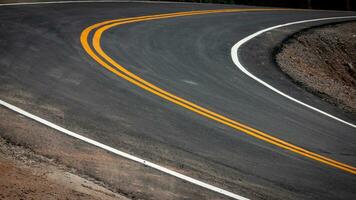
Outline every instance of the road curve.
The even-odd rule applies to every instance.
[[[157,163],[161,163],[173,168],[184,165],[191,176],[237,193],[243,189],[247,197],[254,199],[351,199],[355,197],[355,173],[356,160],[355,129],[291,101],[265,88],[237,69],[230,57],[230,48],[239,40],[262,29],[289,22],[319,18],[349,15],[353,13],[322,11],[269,10],[257,10],[246,12],[247,7],[191,4],[109,3],[85,3],[58,5],[27,5],[1,8],[1,51],[1,98],[11,103],[5,88],[20,88],[31,92],[37,104],[63,105],[67,121],[89,131],[94,127],[101,132],[90,132],[86,135],[100,142]],[[276,67],[271,56],[274,47],[287,36],[298,30],[328,22],[324,21],[287,27],[271,31],[252,40],[240,49],[239,56],[243,65],[254,74],[281,90],[327,112],[351,122],[355,122],[355,117],[345,114],[294,85]],[[157,87],[188,101],[185,106],[199,105],[210,112],[202,112],[214,117],[213,112],[225,117],[228,124],[220,122],[186,108],[166,98],[162,99],[151,91],[146,91],[109,71],[93,60],[82,47],[83,41],[89,41],[87,46],[99,52],[99,58],[112,61]],[[156,17],[152,20],[137,20],[132,23],[125,20],[119,24],[110,23],[104,33],[100,23],[98,32],[88,32],[85,38],[80,39],[83,29],[107,20],[166,13],[187,12],[200,9],[196,15],[187,14],[169,17]],[[277,138],[286,144],[293,144],[299,148],[298,152],[285,148],[252,135],[261,132],[267,138]],[[241,129],[227,125],[236,122]],[[204,14],[203,10],[221,10]],[[228,8],[237,10],[221,11]],[[51,119],[51,113],[45,117]],[[35,112],[36,108],[28,108]]]

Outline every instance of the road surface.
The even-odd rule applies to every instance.
[[[352,199],[356,197],[356,180],[355,176],[356,156],[356,129],[292,101],[263,86],[238,69],[231,58],[230,52],[235,43],[247,36],[265,28],[294,21],[331,17],[355,15],[350,12],[287,10],[272,10],[250,7],[203,4],[156,3],[82,3],[0,6],[0,67],[0,96],[3,100],[71,130],[79,129],[86,130],[84,135],[101,143],[171,169],[183,169],[189,176],[251,199]],[[273,30],[254,38],[239,49],[238,56],[241,62],[250,72],[282,91],[306,103],[354,124],[356,120],[355,116],[344,113],[300,88],[280,72],[273,59],[274,50],[284,39],[298,30],[322,24],[348,20],[337,19],[294,25]],[[94,59],[83,46],[83,41],[88,41],[89,48],[98,50],[94,40],[99,41],[103,52],[115,62],[139,77],[168,92],[247,127],[235,128],[180,104],[149,91],[108,70]],[[106,28],[100,37],[95,35],[101,26],[92,31],[83,39],[83,30],[93,25],[110,20],[169,13],[224,9],[234,9],[228,12],[198,13],[193,15],[164,17],[121,24]],[[322,162],[301,153],[292,151],[248,133],[250,128],[292,144],[330,160]],[[32,97],[23,101],[31,101],[34,106],[27,107],[9,98],[16,90],[27,91]],[[65,119],[59,121],[52,112],[37,112],[41,105],[60,108]],[[98,53],[99,59],[103,59],[103,54]],[[222,195],[214,198],[226,198]]]

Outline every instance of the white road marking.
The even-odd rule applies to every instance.
[[[21,109],[2,100],[0,100],[0,105],[1,105],[9,109],[38,122],[56,130],[67,135],[75,138],[97,147],[103,149],[112,153],[123,157],[139,163],[165,173],[186,181],[210,190],[224,195],[238,200],[249,200],[246,198],[241,196],[225,190],[203,182],[198,180],[182,174],[169,169],[148,161],[129,154],[111,147],[91,139],[83,136],[79,134],[66,129],[50,122]]]
[[[44,2],[26,2],[12,3],[8,3],[0,4],[0,6],[9,6],[26,5],[30,5],[47,4],[57,4],[74,3],[94,3],[94,2],[98,3],[98,1],[93,1],[89,0],[87,1],[60,1]],[[100,1],[103,2],[114,2],[116,1],[111,1],[107,0],[109,1]]]
[[[67,135],[75,138],[97,147],[103,149],[112,153],[123,157],[139,163],[165,173],[186,181],[207,189],[238,200],[249,200],[249,199],[223,189],[214,186],[182,174],[169,169],[148,161],[129,154],[106,145],[81,135],[68,130],[30,113],[21,109],[2,100],[0,100],[0,105],[38,122],[56,130]],[[38,2],[18,3],[14,3],[0,4],[0,6],[7,6],[26,5],[49,4],[54,4],[77,3],[89,3],[112,2],[120,2],[116,1],[63,1],[58,1],[54,2]],[[139,1],[120,1],[123,2],[140,2],[153,3],[155,2]],[[170,3],[169,1],[164,3]]]
[[[231,52],[231,56],[234,63],[241,71],[250,77],[268,88],[281,95],[293,101],[306,107],[322,114],[340,122],[350,126],[356,129],[356,125],[339,118],[325,112],[298,100],[284,93],[272,86],[257,77],[248,71],[240,62],[238,56],[238,52],[239,48],[250,40],[266,32],[283,27],[298,24],[312,22],[330,20],[343,19],[347,19],[356,18],[356,16],[344,16],[342,17],[337,17],[321,18],[317,19],[305,20],[295,22],[287,23],[275,26],[261,30],[255,33],[244,38],[238,42],[232,47]]]
[[[119,1],[115,0],[104,0],[100,1],[94,0],[86,0],[88,1],[83,0],[79,0],[77,1],[61,1],[35,2],[27,2],[9,3],[5,3],[1,4],[0,2],[0,6],[10,6],[25,5],[29,5],[48,4],[63,4],[82,3],[129,3],[127,2],[136,3],[151,3],[153,4],[157,3],[173,4],[178,2],[161,1],[147,1],[141,0],[143,1],[137,0],[131,0],[133,1],[127,0],[123,0]],[[191,4],[193,3],[187,2],[179,2],[181,4]]]
[[[235,199],[242,200],[249,200],[246,198],[241,196],[225,190],[203,182],[198,180],[174,171],[156,164],[129,154],[106,145],[66,129],[41,118],[21,109],[2,100],[0,100],[0,105],[40,123],[45,125],[67,135],[85,142],[115,154],[150,167],[157,170],[202,187],[207,189],[224,195]],[[285,26],[302,23],[325,20],[334,19],[355,18],[356,16],[347,16],[345,17],[323,18],[321,19],[307,20],[284,24],[265,29],[255,33],[247,37],[240,41],[232,47],[231,53],[233,61],[239,68],[239,69],[252,78],[274,91],[296,102],[314,110],[332,118],[356,128],[356,125],[354,125],[315,108],[297,100],[285,94],[266,83],[255,76],[246,70],[239,61],[237,54],[239,47],[251,39],[267,31]],[[77,3],[93,3],[116,2],[140,2],[153,3],[155,2],[141,1],[92,1],[64,1],[42,2],[13,3],[0,4],[0,6],[32,5],[43,4],[54,4]],[[163,3],[171,3],[169,2],[160,2]]]

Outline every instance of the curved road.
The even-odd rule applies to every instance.
[[[0,98],[21,108],[21,103],[11,101],[10,97],[14,90],[24,90],[31,93],[33,104],[60,106],[66,119],[60,125],[72,130],[78,127],[87,131],[84,135],[102,143],[172,169],[180,169],[197,179],[252,199],[354,199],[356,195],[355,167],[356,163],[356,129],[289,100],[263,86],[240,71],[234,64],[230,55],[231,47],[241,39],[262,29],[285,23],[310,19],[354,15],[349,12],[285,10],[260,10],[250,7],[203,4],[149,3],[87,3],[5,6],[0,8]],[[355,124],[355,116],[346,114],[296,86],[277,69],[272,57],[274,48],[288,36],[299,30],[322,24],[347,20],[341,19],[293,25],[270,31],[253,39],[241,48],[238,53],[241,62],[250,72],[282,91],[308,104]],[[103,52],[115,62],[139,77],[170,93],[248,127],[237,129],[193,111],[141,88],[104,68],[102,64],[97,63],[83,47],[83,41],[88,41],[88,48],[98,50],[94,40],[100,41]],[[164,17],[158,19],[119,24],[108,28],[101,36],[92,31],[83,39],[82,31],[88,27],[108,20],[167,13],[222,9],[239,9],[227,12],[203,13],[195,15]],[[254,133],[259,131],[304,149],[294,152],[247,133],[250,127]],[[25,109],[51,121],[57,120],[51,113],[38,113],[34,105]],[[320,163],[317,158],[308,158],[309,153],[299,153],[305,150],[327,159]],[[106,59],[99,53],[99,59]]]

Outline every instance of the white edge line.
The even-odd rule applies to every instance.
[[[0,99],[0,105],[40,123],[54,129],[67,135],[85,142],[92,145],[128,159],[137,162],[178,178],[210,190],[238,200],[249,200],[249,199],[225,190],[203,182],[185,175],[179,173],[169,169],[148,161],[129,154],[106,145],[68,130],[39,117],[32,114],[6,102]],[[338,17],[307,20],[289,23],[284,24],[275,26],[259,31],[241,40],[233,46],[231,50],[231,54],[233,61],[238,68],[246,74],[257,81],[279,94],[298,103],[323,114],[334,119],[351,126],[356,128],[356,125],[350,123],[331,115],[327,113],[302,102],[294,98],[289,96],[273,87],[255,76],[248,71],[242,65],[239,61],[237,54],[239,47],[253,38],[265,32],[278,28],[295,24],[326,20],[337,19],[356,18],[356,16],[346,16],[344,17]],[[138,2],[155,3],[150,1],[54,1],[52,2],[38,2],[16,3],[12,3],[0,4],[0,6],[32,5],[43,4],[54,4],[77,3],[99,3],[112,2],[116,3],[125,2]],[[164,3],[171,3],[169,2],[161,2]]]
[[[140,163],[144,165],[173,176],[186,181],[210,190],[224,195],[238,200],[249,200],[246,198],[241,196],[225,190],[203,182],[198,180],[182,174],[169,169],[148,161],[129,154],[111,147],[81,135],[68,130],[64,128],[50,122],[21,109],[2,100],[0,100],[0,105],[1,105],[7,108],[20,114],[49,127],[67,135],[75,138],[97,147],[105,150],[133,161]]]
[[[113,1],[115,0],[109,1],[111,0],[99,1],[89,0],[87,1],[51,1],[45,2],[47,1],[39,2],[26,2],[12,3],[8,3],[0,4],[0,6],[11,6],[26,5],[30,5],[47,4],[64,4],[69,3],[67,4],[74,3],[101,3],[99,2],[107,3],[114,2],[112,3],[119,2],[131,2],[129,1]]]
[[[85,142],[92,145],[128,159],[139,163],[170,175],[194,184],[207,189],[238,200],[249,200],[249,199],[220,188],[214,186],[182,174],[169,169],[148,161],[129,154],[106,145],[81,135],[68,130],[30,113],[6,102],[0,99],[0,105],[40,123],[67,135]],[[49,4],[79,3],[89,3],[112,2],[118,2],[116,3],[125,2],[139,2],[154,3],[156,2],[144,1],[55,1],[53,2],[38,2],[20,3],[16,3],[0,4],[0,6],[7,6],[26,5]]]
[[[240,62],[238,56],[238,52],[239,48],[250,40],[266,32],[279,28],[292,25],[311,22],[328,20],[343,19],[347,19],[356,18],[356,16],[344,16],[340,17],[335,17],[323,18],[307,20],[300,21],[288,23],[283,24],[264,29],[257,32],[244,38],[235,44],[231,49],[231,56],[234,63],[241,71],[253,79],[260,83],[266,87],[283,96],[293,101],[306,107],[322,114],[333,119],[350,126],[356,129],[356,125],[339,118],[325,112],[319,109],[309,105],[294,98],[284,93],[272,86],[257,77],[248,71]]]
[[[30,5],[49,4],[64,4],[83,3],[148,3],[157,4],[161,3],[168,4],[172,4],[176,3],[183,4],[193,4],[195,3],[188,2],[184,2],[164,1],[157,1],[141,0],[143,1],[137,0],[131,0],[133,1],[127,0],[100,0],[102,1],[94,0],[83,0],[73,1],[69,0],[71,1],[53,1],[33,2],[27,2],[9,3],[5,3],[1,4],[0,2],[0,7],[3,6],[9,6],[26,5]]]

